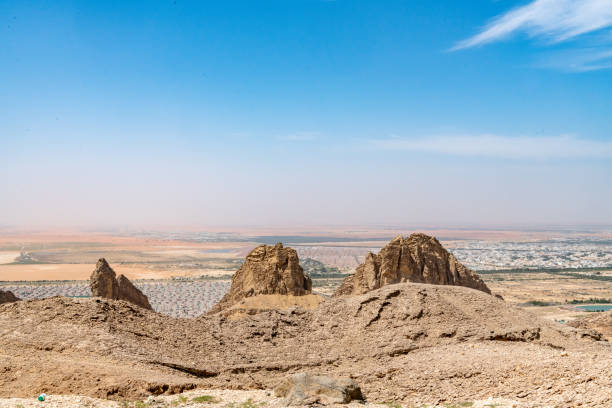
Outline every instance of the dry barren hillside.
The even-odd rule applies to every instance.
[[[290,373],[302,371],[353,377],[361,386],[369,401],[403,401],[412,403],[477,399],[493,395],[561,406],[580,400],[590,406],[610,406],[612,402],[612,350],[608,342],[598,341],[598,333],[545,322],[483,292],[463,287],[406,283],[387,286],[359,296],[328,299],[312,310],[267,311],[237,320],[215,315],[191,319],[176,319],[134,306],[123,301],[56,298],[0,305],[0,396],[32,396],[41,390],[53,394],[77,394],[114,399],[139,398],[152,393],[172,393],[198,386],[228,389],[271,389]]]

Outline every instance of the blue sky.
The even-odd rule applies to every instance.
[[[0,1],[0,168],[0,182],[4,197],[0,202],[0,225],[215,225],[392,224],[479,225],[612,224],[612,119],[612,0],[497,0],[453,1],[181,1],[4,1]]]

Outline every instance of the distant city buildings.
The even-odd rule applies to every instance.
[[[604,239],[599,240],[591,238],[585,240],[569,239],[565,239],[538,241],[502,241],[478,240],[442,241],[443,245],[454,254],[457,259],[468,267],[475,270],[487,270],[537,268],[595,268],[612,267],[612,241]],[[319,246],[315,245],[295,245],[300,258],[311,258],[322,262],[328,266],[336,267],[345,272],[350,272],[363,261],[368,251],[376,253],[381,247],[343,246]]]
[[[599,240],[595,239],[582,240],[570,239],[522,242],[471,241],[456,241],[448,243],[447,247],[463,263],[470,268],[480,270],[539,268],[587,268],[612,267],[612,241],[604,239]]]

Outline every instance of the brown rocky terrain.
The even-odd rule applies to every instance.
[[[261,245],[252,250],[247,256],[245,262],[233,276],[230,290],[209,312],[209,314],[217,313],[232,306],[246,298],[259,295],[287,295],[300,296],[310,294],[312,287],[311,279],[305,274],[299,263],[297,252],[293,248],[284,247],[280,242],[273,246]]]
[[[116,300],[124,300],[130,302],[146,309],[153,310],[146,296],[137,288],[122,274],[116,278],[115,272],[110,266],[104,258],[99,259],[93,272],[90,278],[90,282],[91,292],[93,297],[99,297]]]
[[[586,329],[595,330],[601,333],[610,341],[612,341],[612,310],[604,312],[594,313],[590,316],[589,316],[571,321],[568,324],[573,327],[581,328]]]
[[[195,387],[226,389],[274,389],[291,374],[307,372],[334,377],[350,377],[359,385],[366,399],[371,402],[400,401],[411,404],[485,400],[491,396],[529,402],[529,406],[571,406],[608,407],[612,405],[612,347],[595,332],[544,321],[483,292],[464,287],[408,283],[381,287],[362,295],[327,299],[311,310],[266,311],[239,319],[229,319],[222,314],[208,315],[193,319],[175,319],[125,302],[99,298],[83,299],[53,298],[0,305],[0,397],[32,397],[43,391],[49,394],[73,394],[118,400],[142,398],[147,395],[175,393]]]
[[[368,253],[364,263],[358,266],[355,273],[347,277],[333,295],[337,296],[362,294],[386,285],[404,282],[412,282],[463,286],[479,290],[491,294],[490,290],[477,274],[458,262],[455,257],[444,248],[436,238],[420,233],[415,233],[406,238],[400,235],[387,244],[378,254]]]
[[[251,315],[267,311],[284,311],[298,308],[308,310],[315,309],[319,304],[325,300],[324,296],[313,294],[301,295],[303,296],[283,295],[259,295],[245,298],[229,307],[221,311],[221,315],[235,319],[244,317],[244,315]]]
[[[14,302],[19,300],[19,298],[14,295],[11,291],[6,291],[0,290],[0,304]]]

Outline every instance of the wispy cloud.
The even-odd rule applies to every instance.
[[[604,29],[612,26],[612,0],[535,0],[528,4],[514,9],[495,18],[486,25],[482,31],[474,36],[456,44],[453,50],[464,49],[489,43],[503,39],[517,33],[525,33],[531,37],[538,37],[547,41],[555,43],[566,41],[582,35]]]
[[[612,158],[612,142],[578,138],[571,136],[537,137],[511,137],[495,135],[481,135],[479,136],[442,136],[422,138],[409,138],[393,137],[371,141],[371,146],[378,149],[429,153],[459,156],[464,156],[512,159],[567,159],[590,158]]]
[[[585,72],[612,68],[612,47],[601,49],[591,47],[582,49],[564,51],[545,54],[536,62],[536,66],[544,68],[552,68],[570,72]]]

